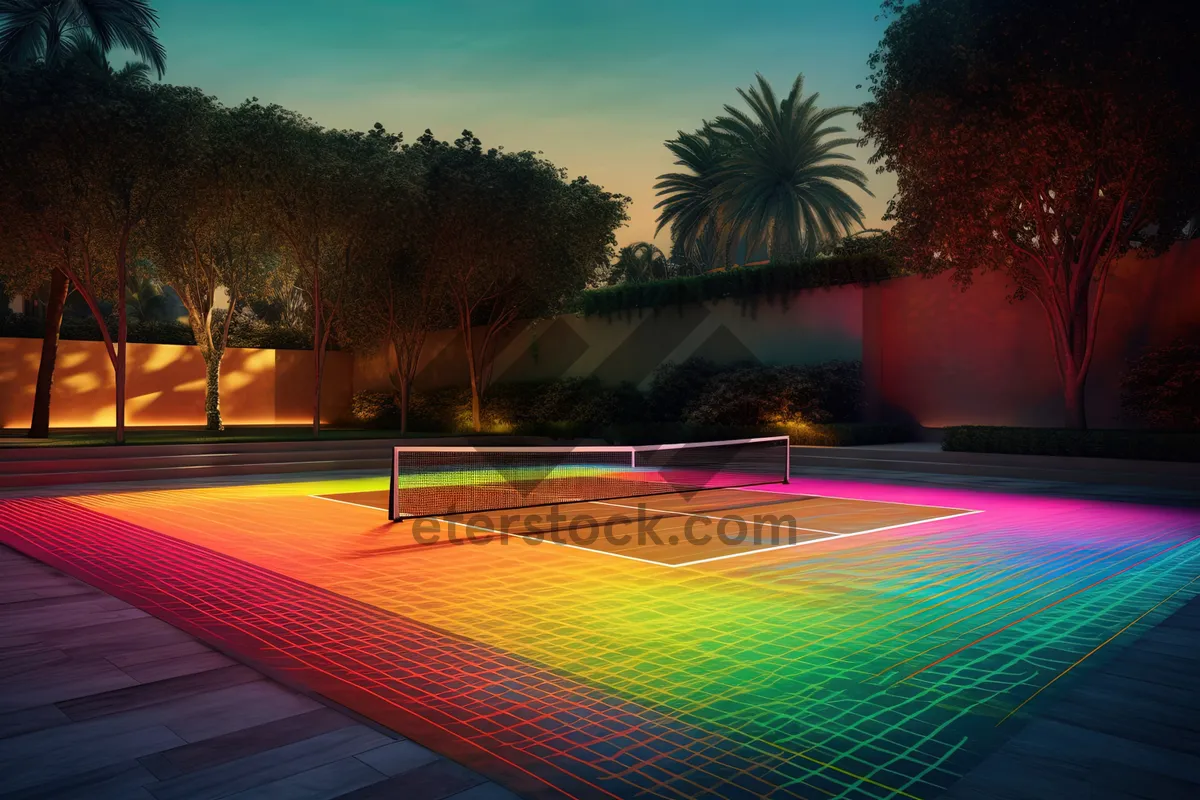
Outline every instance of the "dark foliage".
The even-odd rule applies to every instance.
[[[305,332],[265,323],[251,326],[240,326],[236,318],[230,332],[229,346],[236,348],[303,350],[312,349],[311,335]],[[187,324],[175,321],[131,321],[128,325],[128,341],[134,343],[184,345],[195,345],[194,333]],[[0,317],[0,337],[27,338],[42,338],[44,322],[39,316],[11,313]],[[93,317],[64,315],[60,335],[61,340],[90,341],[103,341],[100,329]],[[115,336],[117,322],[115,314],[109,314],[106,319],[110,334]]]
[[[944,429],[943,450],[948,451],[1035,455],[1068,456],[1179,461],[1200,461],[1200,433],[1194,433],[1117,430],[1084,430],[1060,428],[1029,428],[990,426],[953,426]]]
[[[640,283],[623,284],[584,291],[580,297],[579,310],[586,315],[609,315],[624,311],[654,309],[733,298],[744,300],[783,298],[798,291],[852,284],[876,283],[903,274],[891,261],[876,254],[863,254],[840,257],[817,258],[801,262],[729,269],[692,276]]]
[[[1139,422],[1158,428],[1180,430],[1200,430],[1200,338],[1178,338],[1167,346],[1150,351],[1132,362],[1122,381],[1122,405],[1126,414]]]

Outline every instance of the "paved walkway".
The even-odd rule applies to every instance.
[[[54,569],[0,546],[0,797],[105,800],[327,799],[512,800],[516,796],[478,775],[414,743],[275,682],[151,616]]]

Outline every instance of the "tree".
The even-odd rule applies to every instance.
[[[0,30],[0,63],[21,64],[39,60],[49,71],[80,72],[107,78],[125,86],[145,86],[148,82],[148,66],[142,63],[129,63],[119,71],[113,71],[105,57],[106,46],[81,28],[70,28],[67,38],[54,25],[65,24],[65,4],[40,3],[27,0],[13,0],[7,5],[0,5],[3,26]],[[63,310],[71,286],[66,271],[50,267],[50,282],[45,311],[43,339],[36,382],[30,435],[40,439],[49,436],[51,387]],[[112,6],[91,10],[92,19],[106,31],[123,26],[121,22],[112,20]],[[47,48],[46,42],[55,43]]]
[[[0,0],[0,61],[12,65],[23,65],[38,62],[54,67],[66,62],[82,50],[98,50],[102,56],[118,46],[131,51],[155,69],[160,78],[165,71],[165,51],[153,32],[158,27],[157,14],[145,0]]]
[[[669,225],[673,243],[672,261],[711,269],[728,264],[731,243],[724,225],[717,193],[717,173],[728,157],[727,142],[719,138],[710,123],[706,122],[698,131],[689,134],[680,130],[677,139],[666,141],[666,147],[678,158],[674,163],[688,171],[661,175],[655,187],[662,198],[654,208],[661,208],[656,234]]]
[[[727,104],[724,115],[691,134],[682,133],[666,145],[689,172],[664,174],[656,185],[662,198],[659,229],[671,224],[673,237],[688,257],[702,261],[701,251],[722,253],[727,264],[733,247],[743,242],[749,251],[765,245],[769,259],[812,257],[827,240],[841,238],[863,222],[861,206],[842,187],[847,183],[869,194],[863,172],[842,162],[854,157],[837,149],[857,142],[850,137],[833,138],[845,130],[829,123],[854,109],[848,107],[818,108],[818,94],[803,97],[803,76],[798,75],[785,98],[778,100],[769,82],[759,74],[756,87],[737,91],[749,107],[749,112]]]
[[[393,241],[391,250],[375,261],[361,274],[354,290],[354,311],[344,317],[344,329],[356,353],[371,353],[383,349],[396,405],[400,412],[401,432],[408,431],[408,413],[413,385],[429,332],[454,323],[443,283],[433,268],[417,235],[423,229],[407,220],[404,228],[398,228],[408,241],[401,243]]]
[[[650,242],[637,242],[621,249],[609,277],[609,284],[642,282],[664,279],[671,276],[671,264],[659,248]]]
[[[127,311],[123,295],[129,276],[130,258],[143,222],[151,217],[170,178],[174,152],[196,127],[191,114],[180,112],[189,97],[195,107],[204,97],[194,90],[115,81],[106,75],[40,68],[6,84],[1,117],[13,124],[4,126],[1,173],[15,199],[17,218],[12,222],[25,246],[39,263],[61,272],[74,286],[98,322],[116,375],[117,439],[123,442]],[[118,318],[116,339],[110,336],[99,302],[114,299]]]
[[[141,263],[136,274],[132,271],[127,278],[126,293],[126,305],[131,318],[140,323],[159,321],[166,317],[168,306],[167,297],[163,291],[162,284],[149,275],[150,269],[145,263]]]
[[[977,271],[1001,271],[1008,279],[1013,301],[1032,296],[1043,308],[1063,389],[1065,425],[1086,428],[1084,396],[1107,281],[1113,262],[1131,249],[1155,254],[1180,237],[1196,235],[1191,222],[1200,208],[1200,153],[1194,144],[1200,131],[1200,114],[1190,82],[1197,46],[1195,27],[1176,20],[1177,5],[1158,0],[1065,0],[1048,5],[1037,0],[888,0],[883,8],[894,17],[870,63],[872,100],[861,108],[863,133],[879,148],[872,161],[897,175],[898,193],[887,211],[910,268],[927,273],[948,272],[965,289]]]
[[[159,276],[176,291],[187,312],[189,324],[206,367],[206,427],[210,430],[223,430],[220,405],[220,368],[229,338],[230,326],[239,304],[262,293],[269,275],[277,268],[279,258],[265,221],[261,187],[253,183],[253,174],[242,167],[262,143],[238,138],[246,129],[233,124],[229,112],[211,103],[198,111],[196,133],[187,140],[195,149],[187,153],[179,150],[169,195],[150,224],[150,240]],[[229,300],[219,332],[214,334],[213,325],[218,289],[223,287]]]
[[[400,136],[389,133],[378,123],[369,133],[325,130],[308,119],[276,106],[262,106],[252,99],[235,110],[234,119],[262,144],[253,161],[243,167],[265,186],[267,216],[297,269],[297,282],[307,294],[313,317],[314,384],[313,433],[317,438],[320,427],[320,396],[327,348],[358,273],[373,255],[381,233],[404,216],[406,177],[399,158]]]
[[[606,192],[583,177],[567,182],[565,172],[531,152],[506,153],[496,147],[485,151],[479,140],[466,130],[452,145],[439,141],[427,130],[413,148],[424,165],[424,195],[429,205],[430,265],[442,279],[454,312],[467,359],[474,429],[481,430],[481,401],[488,384],[499,336],[521,315],[533,317],[553,314],[597,275],[609,268],[616,249],[615,230],[626,221],[628,198]]]

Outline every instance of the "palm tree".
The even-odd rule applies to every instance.
[[[678,158],[674,163],[689,171],[660,175],[655,187],[662,198],[654,208],[661,208],[656,234],[669,225],[674,245],[674,253],[681,262],[700,264],[707,268],[721,265],[724,245],[720,221],[720,209],[716,194],[717,184],[716,175],[728,158],[727,145],[706,121],[702,128],[693,133],[678,132],[678,138],[666,142],[666,147]]]
[[[170,304],[161,284],[149,276],[135,274],[132,270],[127,277],[126,308],[130,318],[142,323],[162,321],[167,319]]]
[[[825,240],[844,237],[854,227],[862,227],[862,208],[838,183],[850,183],[870,195],[862,170],[837,162],[854,160],[850,154],[834,152],[837,148],[856,143],[856,138],[828,138],[845,132],[843,128],[829,125],[832,120],[853,110],[849,107],[817,108],[818,93],[802,98],[803,76],[798,74],[787,97],[778,102],[770,84],[760,73],[757,87],[738,92],[750,107],[750,115],[730,105],[714,125],[720,136],[729,142],[730,156],[716,174],[718,202],[728,215],[727,224],[733,232],[753,243],[766,242],[769,258],[815,256]]]
[[[870,194],[863,171],[839,161],[853,160],[853,156],[833,151],[857,141],[851,137],[831,138],[846,131],[828,123],[853,109],[847,107],[817,108],[818,94],[803,98],[803,75],[796,78],[788,95],[779,102],[769,82],[759,74],[757,87],[738,91],[749,107],[749,113],[727,104],[724,115],[694,134],[683,134],[666,144],[691,174],[674,173],[660,176],[660,226],[668,224],[687,246],[696,249],[707,226],[715,227],[719,250],[726,254],[739,243],[746,243],[748,252],[765,243],[769,259],[815,256],[825,241],[843,238],[852,228],[862,226],[862,207],[842,188],[846,182]]]
[[[609,283],[636,283],[662,279],[670,277],[670,264],[661,250],[651,242],[638,242],[622,248],[610,276]]]
[[[157,14],[145,0],[0,0],[0,62],[16,65],[40,61],[51,66],[63,64],[81,49],[97,48],[104,55],[117,46],[130,50],[155,69],[160,78],[165,71],[165,50],[152,31],[158,26]]]

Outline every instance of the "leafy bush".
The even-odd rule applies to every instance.
[[[832,361],[817,365],[774,367],[748,363],[719,367],[702,359],[691,359],[677,364],[666,364],[654,374],[646,403],[651,419],[684,423],[692,427],[717,425],[756,426],[801,422],[807,423],[848,422],[855,419],[861,407],[863,385],[860,362]]]
[[[596,435],[603,427],[622,420],[639,420],[643,418],[644,399],[632,385],[606,386],[594,378],[566,379],[550,382],[521,382],[495,385],[484,395],[481,424],[487,432],[550,435],[574,437]],[[435,431],[468,432],[472,430],[470,395],[466,389],[451,388],[413,394],[410,404],[410,428]]]
[[[798,262],[729,269],[642,283],[629,283],[587,290],[582,293],[578,306],[585,315],[605,314],[644,309],[653,309],[732,298],[747,300],[762,297],[770,300],[803,290],[851,284],[875,283],[905,273],[891,260],[877,252],[816,258]]]
[[[1200,461],[1200,433],[1115,430],[1090,430],[988,426],[953,426],[944,429],[943,450],[947,451],[1034,455],[1070,456],[1180,461]]]
[[[352,398],[350,412],[352,417],[356,422],[371,427],[399,427],[399,411],[394,402],[392,395],[384,392],[357,392]]]
[[[230,326],[229,339],[229,347],[234,348],[280,349],[287,350],[312,350],[312,331],[288,327],[278,323],[267,322],[261,318],[248,306],[241,306],[236,312]],[[212,324],[215,336],[221,330],[224,323],[225,309],[214,311]],[[330,349],[337,349],[335,343],[331,341]]]
[[[702,394],[709,381],[721,371],[720,367],[705,359],[693,357],[681,362],[668,362],[660,366],[653,375],[646,399],[647,412],[652,420],[677,421],[682,418],[689,403]]]
[[[817,387],[820,407],[832,422],[849,422],[857,419],[862,409],[865,385],[862,375],[862,364],[858,361],[844,361],[836,360],[800,368]]]
[[[1200,340],[1179,338],[1167,346],[1148,352],[1132,362],[1122,380],[1122,407],[1129,416],[1153,427],[1180,430],[1200,430]]]
[[[828,421],[828,416],[819,403],[819,387],[804,370],[794,367],[775,368],[750,366],[722,372],[712,378],[697,397],[686,408],[682,421],[691,426],[725,425],[758,426],[801,420],[812,423]]]

